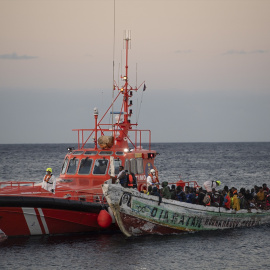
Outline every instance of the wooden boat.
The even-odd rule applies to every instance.
[[[184,232],[192,232],[208,230],[220,230],[241,227],[250,227],[270,223],[270,210],[252,209],[250,210],[242,209],[238,211],[232,210],[227,210],[223,207],[206,206],[188,203],[163,198],[159,206],[159,197],[141,193],[134,189],[124,188],[116,184],[104,184],[102,188],[107,201],[114,214],[114,216],[123,234],[128,237],[152,234],[164,235],[169,234],[176,234]]]

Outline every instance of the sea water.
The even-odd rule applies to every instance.
[[[125,238],[121,233],[111,234],[85,234],[75,235],[41,236],[10,238],[0,244],[0,269],[107,269],[226,269],[270,269],[270,263],[270,226],[266,225],[261,227],[232,229],[223,231],[190,233],[167,236],[147,236],[130,239]],[[185,181],[197,181],[200,186],[207,180],[218,180],[222,182],[221,188],[225,185],[238,188],[245,187],[250,189],[255,185],[261,185],[265,183],[270,187],[270,143],[154,143],[151,147],[159,153],[156,158],[156,165],[159,171],[159,180],[173,183],[181,179]],[[68,147],[73,145],[57,144],[35,144],[31,145],[0,145],[0,181],[30,181],[41,182],[47,167],[51,167],[55,176],[59,174]]]

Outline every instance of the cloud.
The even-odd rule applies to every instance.
[[[20,55],[15,54],[17,53],[13,53],[11,54],[4,54],[0,55],[0,59],[13,60],[26,60],[38,58],[37,56]]]
[[[174,52],[177,54],[185,54],[192,53],[192,51],[190,50],[178,50]]]
[[[255,50],[251,51],[239,50],[229,50],[226,52],[222,54],[225,55],[242,55],[257,54],[261,54],[268,53],[268,51],[266,50]]]

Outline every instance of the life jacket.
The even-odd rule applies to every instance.
[[[154,177],[150,172],[149,176],[151,177],[152,183],[158,183],[159,182],[157,176]],[[155,186],[158,188],[159,188],[159,185],[156,184]]]
[[[43,180],[48,183],[50,184],[54,184],[53,183],[48,181],[51,179],[52,175],[53,174],[49,175],[45,175]]]
[[[137,186],[136,176],[132,173],[130,174],[129,174],[127,178],[128,178],[128,187],[132,188],[136,188]]]
[[[231,203],[231,198],[227,193],[224,199],[224,206],[225,208],[230,209]]]
[[[210,206],[211,204],[211,197],[207,194],[206,194],[203,200],[203,202],[206,206]]]

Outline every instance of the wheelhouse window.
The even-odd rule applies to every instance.
[[[73,153],[71,154],[76,155],[80,155],[84,153],[84,151],[73,151]]]
[[[113,151],[102,151],[98,153],[100,154],[98,155],[104,155],[108,156],[113,154]]]
[[[137,174],[137,164],[136,159],[130,159],[130,169],[131,173]]]
[[[92,161],[94,160],[86,158],[81,160],[79,169],[78,174],[84,174],[86,175],[90,174],[91,169],[92,165]]]
[[[138,158],[136,159],[137,163],[137,170],[138,174],[143,174],[144,173],[143,164],[143,159],[142,158]]]
[[[104,159],[97,159],[95,162],[93,173],[94,174],[98,175],[102,175],[106,174],[107,169],[108,165],[108,160]]]
[[[99,152],[95,151],[87,151],[83,154],[86,155],[95,155]]]
[[[125,168],[124,169],[128,171],[129,174],[130,172],[130,162],[127,158],[125,161]]]
[[[61,174],[64,174],[66,170],[68,163],[69,159],[67,157],[64,161],[63,166],[62,164]]]
[[[76,173],[79,161],[77,158],[72,158],[74,159],[70,159],[68,168],[67,173],[68,174],[74,174]]]
[[[120,167],[122,163],[120,159],[114,159],[114,167],[115,175],[118,175],[119,171],[119,165]],[[111,175],[111,167],[110,165],[109,171],[109,175]]]

